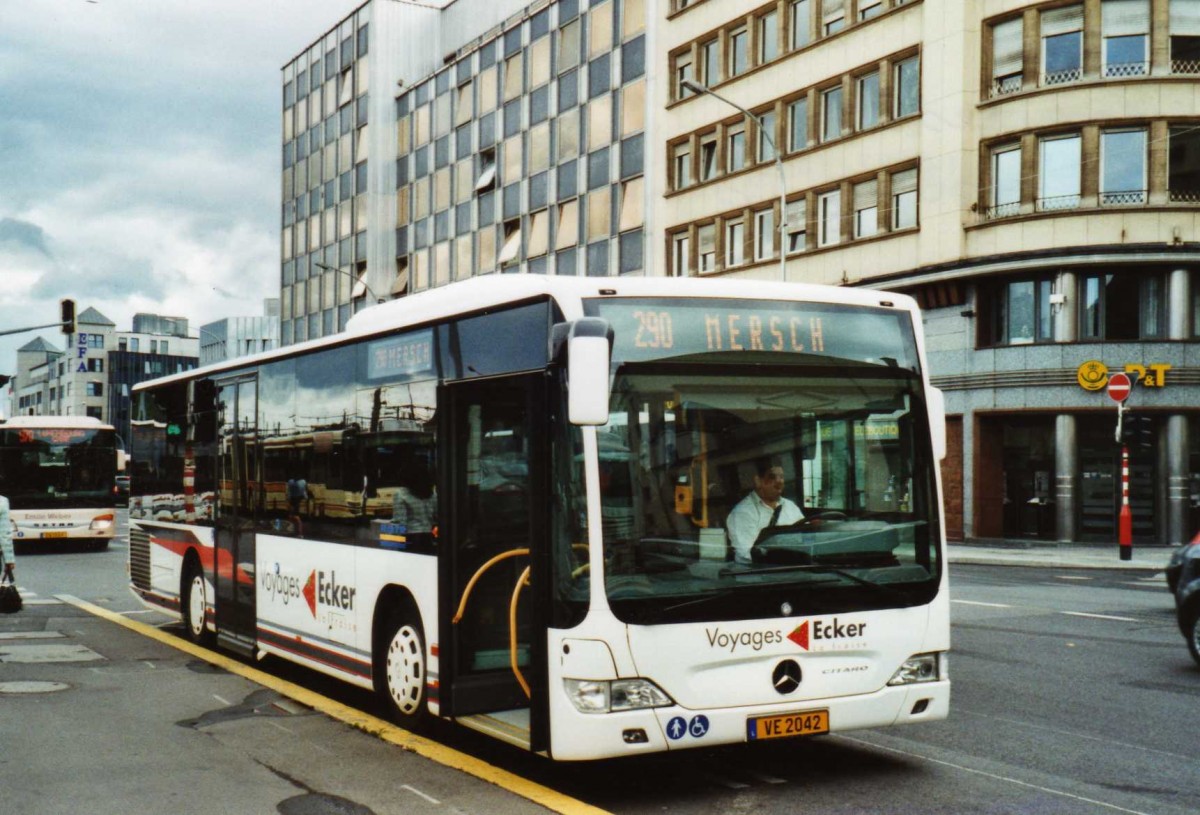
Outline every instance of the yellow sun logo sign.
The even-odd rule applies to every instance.
[[[1082,388],[1089,391],[1099,391],[1106,387],[1108,380],[1108,369],[1103,362],[1093,360],[1082,363],[1077,370],[1077,381]]]

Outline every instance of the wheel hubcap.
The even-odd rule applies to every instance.
[[[204,629],[205,619],[205,603],[203,578],[198,575],[193,578],[189,595],[189,620],[192,633],[198,636]]]
[[[388,648],[386,672],[390,697],[403,715],[413,715],[418,711],[422,698],[425,679],[424,656],[419,635],[412,626],[404,625],[395,634]]]

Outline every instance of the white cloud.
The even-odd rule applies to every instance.
[[[0,276],[0,331],[57,320],[59,297],[74,297],[81,308],[95,307],[124,329],[137,311],[187,317],[193,326],[225,316],[260,313],[262,298],[278,295],[281,66],[360,4],[359,0],[27,0],[0,3],[0,85],[6,89],[0,116],[0,177],[5,178],[0,211]],[[61,336],[52,330],[0,337],[0,374],[15,369],[14,349],[40,335],[61,345]]]

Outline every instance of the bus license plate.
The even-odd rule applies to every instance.
[[[63,538],[68,537],[68,533],[64,531],[46,531],[41,533],[41,536],[43,539],[48,538]]]
[[[802,736],[829,733],[829,710],[816,710],[796,713],[750,718],[747,722],[747,740],[756,740]]]

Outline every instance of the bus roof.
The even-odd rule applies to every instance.
[[[4,420],[0,420],[0,429],[9,428],[70,428],[93,429],[114,429],[113,426],[93,417],[41,415],[43,416],[17,416]]]
[[[529,274],[515,275],[492,274],[456,282],[372,306],[352,316],[343,332],[243,357],[237,357],[135,385],[135,391],[165,383],[241,368],[258,362],[287,356],[356,339],[547,296],[555,300],[569,321],[583,317],[582,300],[599,297],[643,297],[718,298],[781,301],[798,301],[878,307],[885,305],[917,315],[916,301],[906,295],[878,290],[813,284],[766,281],[730,277],[712,278],[621,277],[559,277]]]

